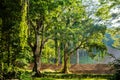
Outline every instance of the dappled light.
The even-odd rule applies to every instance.
[[[0,80],[119,80],[120,78],[120,27],[119,29],[120,21],[120,0],[13,0],[0,0]]]

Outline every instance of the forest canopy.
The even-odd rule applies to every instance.
[[[38,76],[42,75],[42,71],[40,70],[42,62],[43,63],[48,63],[57,64],[55,65],[63,64],[61,71],[63,73],[69,73],[69,67],[71,55],[76,54],[77,50],[81,49],[86,51],[86,52],[90,58],[94,59],[97,55],[98,57],[97,53],[102,55],[102,59],[107,53],[107,48],[105,43],[104,42],[106,33],[108,33],[113,36],[111,37],[114,41],[113,45],[111,46],[117,49],[120,49],[120,41],[119,30],[120,30],[119,26],[114,25],[114,29],[111,22],[117,18],[119,18],[119,14],[117,13],[113,13],[112,8],[119,9],[119,0],[88,0],[34,0],[0,0],[0,6],[1,4],[0,11],[0,79],[4,79],[7,75],[8,78],[15,77],[15,78],[19,76],[20,75],[19,73],[20,69],[27,69],[30,64],[33,63],[34,65],[32,70],[33,74],[33,75]],[[95,1],[95,3],[92,2]],[[94,51],[96,50],[97,52]]]

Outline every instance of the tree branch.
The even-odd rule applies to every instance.
[[[49,37],[45,39],[42,44],[44,45],[49,39],[52,39]]]
[[[31,47],[32,51],[34,51],[34,47],[36,46],[29,41],[27,41],[29,46]]]
[[[36,31],[35,26],[31,20],[29,20],[30,25],[33,27],[34,31]]]
[[[75,48],[69,52],[71,54],[77,50],[78,49],[79,49],[82,44],[83,46],[83,43],[88,39],[83,39],[85,40],[82,40],[80,44]]]

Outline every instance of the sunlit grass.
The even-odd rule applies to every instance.
[[[36,78],[33,80],[106,80],[108,79],[96,78],[90,78],[78,79],[60,79],[48,78]]]
[[[49,69],[45,69],[41,71],[42,73],[47,72],[57,72],[55,70]]]
[[[82,80],[107,80],[107,79],[95,78],[88,78],[84,79],[79,79]]]
[[[20,69],[21,72],[22,70],[22,73],[20,77],[21,80],[106,80],[109,78],[107,77],[112,77],[112,75],[107,75],[101,74],[103,75],[91,74],[66,74],[60,73],[57,71],[49,69],[46,69],[42,70],[42,78],[38,77],[32,77],[33,74],[31,70],[24,70]]]

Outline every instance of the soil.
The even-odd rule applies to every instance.
[[[69,67],[69,71],[73,73],[82,74],[111,74],[115,71],[113,71],[111,66],[106,64],[73,64]],[[54,64],[41,64],[41,66],[40,70],[51,69],[49,70],[60,71],[62,69],[62,65],[60,63],[58,66]],[[33,65],[34,64],[30,64],[29,69],[32,69]]]

